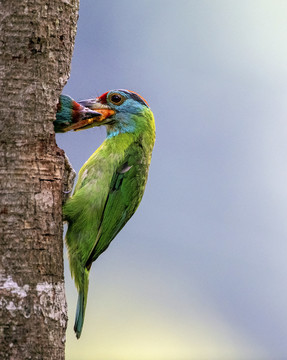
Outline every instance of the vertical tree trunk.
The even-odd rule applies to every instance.
[[[0,92],[1,96],[0,117],[0,229],[1,233],[0,242],[0,359],[64,359],[64,351],[67,316],[63,274],[62,215],[61,210],[65,165],[63,152],[56,146],[52,122],[55,115],[58,98],[69,74],[70,64],[76,30],[78,11],[78,0],[0,0]]]

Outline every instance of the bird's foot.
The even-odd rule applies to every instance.
[[[63,204],[65,203],[70,196],[70,195],[72,191],[76,174],[75,170],[73,169],[71,164],[66,154],[65,155],[65,167],[64,171],[63,188]]]

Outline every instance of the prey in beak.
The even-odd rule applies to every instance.
[[[60,133],[67,132],[72,130],[76,131],[89,128],[103,124],[104,120],[108,117],[114,114],[114,111],[106,108],[97,110],[93,109],[88,106],[83,105],[82,103],[86,103],[90,100],[79,102],[79,103],[75,101],[70,97],[66,95],[61,95],[57,106],[57,110],[56,119],[53,124],[56,133]]]

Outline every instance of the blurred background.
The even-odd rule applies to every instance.
[[[149,0],[136,1],[128,0],[82,0],[70,80],[63,91],[77,100],[95,97],[111,89],[124,88],[134,90],[147,99],[155,115],[157,135],[146,192],[139,209],[106,251],[94,264],[91,272],[88,302],[84,329],[80,340],[76,340],[73,330],[77,293],[69,272],[67,257],[65,274],[69,315],[66,352],[68,360],[252,360],[287,359],[287,151],[287,2],[283,0],[191,0],[187,1]],[[58,145],[65,150],[77,172],[105,138],[105,128],[97,128],[81,132],[56,135]]]

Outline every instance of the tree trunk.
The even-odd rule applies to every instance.
[[[64,359],[65,334],[67,321],[67,309],[64,289],[63,266],[62,215],[63,184],[66,175],[64,153],[56,145],[52,122],[55,116],[58,99],[69,74],[70,64],[76,30],[78,11],[78,0],[1,0],[0,5],[0,91],[1,95],[0,118],[0,184],[0,227],[1,231],[0,244],[0,359]]]

